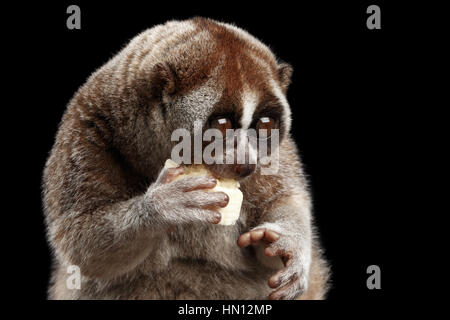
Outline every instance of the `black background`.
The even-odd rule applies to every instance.
[[[293,65],[294,73],[288,97],[293,113],[293,136],[297,143],[311,184],[316,222],[326,255],[332,266],[332,288],[329,294],[330,301],[345,300],[378,301],[395,297],[399,279],[397,261],[401,239],[395,228],[399,209],[396,200],[399,194],[400,164],[396,157],[402,146],[402,128],[406,107],[401,101],[401,83],[409,64],[404,45],[414,31],[401,22],[406,12],[380,1],[352,3],[344,1],[319,2],[292,4],[279,1],[274,3],[226,2],[142,2],[124,1],[120,3],[76,1],[59,1],[59,3],[16,6],[7,12],[15,18],[10,26],[19,32],[14,36],[15,52],[23,62],[23,69],[15,80],[21,90],[15,97],[21,101],[17,107],[21,124],[13,133],[27,148],[12,146],[15,164],[23,168],[11,189],[26,188],[26,200],[16,194],[20,209],[16,215],[24,226],[19,237],[20,257],[13,268],[24,276],[19,291],[36,300],[45,300],[50,268],[50,255],[46,241],[41,204],[40,183],[43,168],[65,106],[77,89],[95,69],[101,66],[139,32],[168,20],[202,16],[234,23],[268,44],[279,58]],[[381,5],[382,30],[367,30],[366,25],[366,7],[371,4]],[[380,265],[382,271],[381,290],[368,290],[366,286],[366,268],[372,264]],[[66,25],[66,7],[77,3],[81,9],[81,30],[67,30]]]

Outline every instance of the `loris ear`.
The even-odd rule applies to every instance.
[[[169,64],[165,63],[157,63],[153,68],[151,72],[150,79],[150,89],[152,97],[160,99],[165,96],[169,96],[175,93],[176,89],[176,74],[173,68]]]
[[[291,82],[291,78],[293,71],[293,69],[291,65],[287,63],[280,63],[278,67],[278,72],[280,83],[281,88],[284,94],[286,93],[289,86]]]

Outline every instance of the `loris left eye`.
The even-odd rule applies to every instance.
[[[271,136],[272,132],[273,129],[277,129],[278,123],[276,120],[270,117],[261,117],[257,122],[255,128],[259,137],[260,133],[260,130],[266,130],[267,134],[267,138]]]
[[[213,128],[220,130],[223,136],[225,137],[226,135],[226,131],[227,129],[231,129],[233,128],[232,123],[229,118],[219,118],[212,120],[210,123],[210,127]]]

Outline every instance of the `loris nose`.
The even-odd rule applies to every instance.
[[[242,178],[248,176],[254,172],[256,167],[256,165],[254,164],[237,164],[234,166],[234,170],[237,175]]]

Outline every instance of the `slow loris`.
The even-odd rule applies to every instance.
[[[321,253],[312,223],[310,198],[295,144],[290,136],[291,116],[286,94],[293,69],[288,64],[279,62],[266,46],[243,30],[231,25],[200,17],[184,21],[172,21],[154,27],[138,35],[113,58],[89,77],[70,102],[64,115],[43,174],[43,197],[49,242],[53,251],[54,265],[49,294],[50,299],[321,299],[326,295],[329,269]],[[211,174],[175,180],[184,168],[162,169],[174,145],[170,134],[180,127],[192,131],[194,121],[219,130],[261,128],[279,130],[279,168],[275,174],[263,175],[259,164],[207,164]],[[239,219],[234,226],[217,225],[220,215],[217,209],[227,205],[229,198],[223,192],[206,192],[222,177],[239,180],[244,197]],[[78,265],[81,271],[81,289],[69,289],[66,285],[68,265]]]

